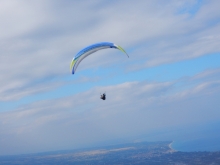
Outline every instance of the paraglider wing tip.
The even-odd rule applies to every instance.
[[[129,55],[124,51],[123,51],[127,56],[129,59]]]
[[[128,54],[126,52],[121,46],[117,45],[116,47],[127,55],[129,59],[129,57]]]
[[[74,70],[72,68],[71,73],[74,74]]]
[[[70,71],[73,75],[74,73],[74,67],[76,60],[73,59],[71,62],[70,67]]]

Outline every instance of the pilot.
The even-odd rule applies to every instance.
[[[106,98],[106,94],[104,92],[100,97],[100,99],[105,100]]]

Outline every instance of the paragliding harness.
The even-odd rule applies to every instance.
[[[100,99],[105,100],[106,98],[106,94],[104,92],[100,97]]]

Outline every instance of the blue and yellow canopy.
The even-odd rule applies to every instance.
[[[101,42],[99,43],[98,43],[91,45],[87,47],[86,47],[77,53],[73,59],[72,60],[70,65],[70,69],[72,73],[73,74],[74,74],[79,64],[84,58],[93,53],[99,50],[109,48],[113,48],[118,49],[122,51],[124,53],[129,57],[128,55],[123,48],[113,43],[107,42]]]

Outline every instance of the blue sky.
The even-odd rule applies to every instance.
[[[219,108],[220,74],[220,13],[218,8],[220,2],[216,0],[203,1],[195,0],[169,0],[165,2],[161,0],[141,2],[123,1],[84,1],[76,2],[72,1],[42,0],[30,2],[26,0],[17,1],[13,0],[9,2],[0,1],[0,20],[4,26],[0,26],[0,67],[1,71],[0,96],[0,155],[28,153],[96,146],[100,144],[111,144],[115,142],[135,141],[142,139],[149,140],[180,140],[184,135],[188,139],[205,138],[207,129],[215,136],[218,131],[220,118]],[[83,60],[80,64],[75,75],[71,75],[69,68],[70,63],[75,54],[88,45],[104,41],[113,42],[123,47],[129,55],[129,60],[124,54],[117,50],[107,49],[97,52]],[[101,92],[107,92],[107,100],[103,101],[98,98]],[[213,132],[213,122],[216,128]],[[181,134],[178,130],[184,130]],[[207,128],[202,130],[203,125]]]

